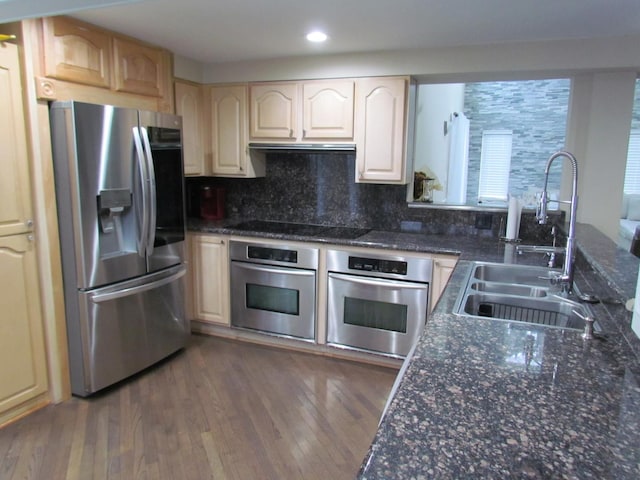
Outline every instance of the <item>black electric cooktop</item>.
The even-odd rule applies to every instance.
[[[323,237],[341,239],[355,239],[369,232],[370,229],[363,228],[332,226],[283,222],[254,220],[238,223],[232,228],[242,231],[247,231],[293,235],[315,237]]]

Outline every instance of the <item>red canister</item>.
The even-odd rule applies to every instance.
[[[201,187],[200,192],[200,216],[202,219],[213,220],[218,220],[224,218],[224,189],[206,185]]]

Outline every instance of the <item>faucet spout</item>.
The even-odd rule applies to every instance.
[[[575,254],[575,228],[577,207],[578,199],[577,195],[578,177],[578,170],[577,161],[574,155],[567,151],[559,151],[552,154],[548,160],[545,169],[545,180],[544,187],[539,202],[536,213],[537,219],[540,224],[545,224],[547,221],[547,211],[548,195],[547,191],[549,171],[552,164],[557,158],[563,157],[567,159],[571,162],[572,172],[572,192],[570,201],[560,201],[560,203],[570,203],[570,209],[569,228],[565,250],[565,256],[562,273],[553,282],[560,284],[564,293],[571,293],[573,289]]]

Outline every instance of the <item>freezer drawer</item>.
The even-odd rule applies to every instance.
[[[190,332],[189,323],[184,314],[184,277],[186,269],[183,265],[122,283],[78,294],[78,315],[76,319],[68,319],[72,392],[77,395],[86,396],[123,379],[153,364],[185,346]]]

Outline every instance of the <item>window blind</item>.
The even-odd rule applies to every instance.
[[[626,165],[624,185],[623,189],[625,194],[640,194],[640,130],[630,132],[628,152]]]
[[[506,202],[508,198],[510,165],[511,161],[512,145],[512,138],[513,132],[510,130],[485,130],[482,135],[481,157],[478,194],[478,202],[497,201]]]

